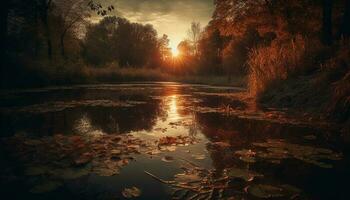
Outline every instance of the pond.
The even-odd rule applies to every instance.
[[[89,85],[21,90],[1,91],[0,106],[1,132],[1,192],[3,196],[13,199],[257,199],[347,199],[349,172],[350,167],[348,154],[343,144],[335,137],[339,134],[336,129],[325,129],[282,117],[274,118],[266,117],[273,115],[283,116],[284,112],[267,110],[252,109],[238,97],[242,88],[170,83],[135,83],[133,84]]]

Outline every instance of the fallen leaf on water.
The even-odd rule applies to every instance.
[[[88,163],[92,160],[93,156],[91,153],[85,152],[87,153],[83,153],[82,156],[81,154],[79,158],[74,161],[75,165],[83,165]]]
[[[232,146],[228,143],[226,142],[225,142],[215,142],[211,144],[214,146],[220,148],[228,148]]]
[[[283,197],[285,196],[283,193],[283,189],[281,188],[269,185],[266,185],[260,184],[258,185],[249,186],[246,188],[246,192],[247,192],[251,195],[258,198],[262,198],[266,199],[271,198]]]
[[[272,198],[277,198],[290,199],[300,194],[302,191],[294,186],[285,184],[286,185],[281,185],[277,186],[262,184],[258,184],[256,185],[252,185],[245,188],[245,191],[251,195],[255,197],[267,199]]]
[[[203,154],[196,154],[192,155],[193,158],[197,160],[204,160],[205,159],[205,155]]]
[[[202,176],[201,178],[198,174],[194,173],[179,173],[181,174],[177,174],[174,176],[175,178],[174,180],[181,183],[185,182],[189,182],[198,181],[202,180]]]
[[[176,150],[176,146],[169,146],[165,147],[166,150],[172,152]]]
[[[89,174],[90,173],[90,169],[89,167],[85,167],[83,168],[74,168],[56,169],[52,170],[48,173],[51,173],[49,174],[56,178],[66,180],[71,180],[76,179]]]
[[[53,181],[46,181],[44,182],[43,182],[33,187],[30,191],[32,193],[36,193],[40,194],[41,193],[45,193],[50,192],[55,190],[63,184],[61,182]]]
[[[32,166],[25,169],[25,175],[30,176],[36,176],[46,174],[49,170],[49,168],[45,166]]]
[[[255,172],[243,169],[235,168],[228,168],[230,169],[226,169],[226,172],[229,177],[234,178],[240,178],[245,180],[246,181],[250,181],[254,180],[255,177],[260,177],[264,176]]]
[[[154,150],[150,150],[146,152],[147,154],[152,155],[156,155],[161,153],[161,151],[157,149],[152,149]]]
[[[175,159],[171,156],[164,156],[161,160],[165,162],[173,162],[174,160]]]
[[[132,187],[130,188],[126,188],[122,191],[122,195],[126,198],[132,198],[139,197],[141,194],[141,190],[136,187]]]
[[[245,162],[250,163],[254,163],[256,161],[255,158],[256,153],[253,151],[249,149],[250,150],[242,149],[244,150],[237,151],[234,153],[240,156],[239,159]]]
[[[288,143],[284,140],[272,139],[268,139],[267,142],[261,143],[253,143],[254,146],[265,150],[258,151],[256,156],[264,159],[276,161],[276,160],[280,160],[288,158],[292,158],[300,160],[307,163],[315,165],[319,167],[326,168],[333,168],[332,164],[327,161],[328,160],[334,161],[341,160],[343,156],[341,153],[337,153],[329,149],[303,145],[297,144]]]
[[[307,135],[303,137],[305,138],[304,139],[310,140],[314,140],[318,138],[314,135]]]

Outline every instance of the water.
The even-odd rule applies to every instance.
[[[141,191],[134,194],[139,199],[227,199],[231,198],[244,199],[258,199],[262,198],[285,199],[347,199],[347,181],[350,176],[348,155],[342,143],[335,137],[328,137],[338,135],[337,130],[325,129],[304,124],[290,118],[285,117],[283,112],[257,110],[239,99],[240,88],[226,87],[214,87],[202,85],[189,85],[173,83],[140,83],[138,84],[96,85],[50,88],[30,90],[2,91],[0,102],[2,160],[1,169],[1,187],[2,195],[17,199],[61,199],[65,198],[92,199],[123,199],[128,195],[124,188],[136,187]],[[274,118],[267,117],[276,114],[280,117]],[[161,181],[176,181],[165,183]]]

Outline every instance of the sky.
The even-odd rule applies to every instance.
[[[201,23],[202,27],[205,27],[211,18],[214,9],[213,0],[107,0],[108,3],[116,8],[116,15],[119,16],[124,17],[131,21],[146,24],[152,24],[157,31],[160,38],[164,34],[168,34],[170,41],[170,47],[173,49],[177,47],[178,43],[187,37],[188,30],[192,21],[197,21]]]

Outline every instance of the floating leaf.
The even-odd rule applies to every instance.
[[[342,159],[342,154],[336,153],[329,149],[321,148],[314,147],[288,143],[283,140],[270,139],[263,143],[253,143],[254,146],[266,149],[263,151],[257,152],[256,156],[261,158],[268,159],[271,161],[275,162],[282,159],[291,158],[297,159],[307,163],[312,164],[324,168],[331,168],[332,165],[323,161],[328,160],[338,160]]]
[[[256,153],[249,149],[250,150],[242,149],[244,150],[237,151],[234,153],[240,156],[239,158],[243,161],[249,163],[254,163],[256,161],[255,158]]]
[[[92,159],[93,154],[92,156],[92,154],[87,152],[88,153],[85,153],[81,155],[80,156],[79,158],[74,161],[76,165],[83,165],[89,163]]]
[[[191,182],[203,180],[201,179],[203,178],[196,173],[179,173],[181,174],[177,174],[173,177],[175,177],[175,181],[182,183],[185,182]]]
[[[30,191],[32,193],[36,193],[40,194],[41,193],[45,193],[53,191],[60,187],[62,184],[61,182],[53,181],[47,181],[43,182],[33,187]]]
[[[84,167],[86,168],[72,168],[58,169],[52,170],[48,173],[51,173],[49,174],[57,178],[65,180],[71,180],[76,179],[89,174],[90,172],[90,168],[88,167]]]
[[[139,197],[141,194],[141,190],[136,187],[132,187],[130,188],[126,188],[122,191],[122,195],[126,198],[132,198]]]
[[[225,142],[215,142],[211,144],[214,146],[220,148],[228,148],[232,146],[228,143],[226,142]]]
[[[170,156],[164,156],[161,160],[165,162],[173,162],[174,161],[174,157]]]
[[[204,160],[205,159],[205,155],[203,154],[196,154],[192,155],[193,158],[197,160]]]
[[[305,138],[303,139],[311,140],[315,140],[318,138],[314,135],[307,135],[303,137]]]
[[[250,181],[254,180],[255,177],[260,177],[264,176],[255,172],[243,169],[235,168],[230,168],[226,170],[227,177],[228,176],[232,178],[241,178],[245,180],[246,181]]]
[[[286,196],[283,193],[283,189],[281,188],[269,185],[266,185],[260,184],[258,185],[248,186],[246,190],[249,194],[255,197],[260,198],[265,198],[263,199],[271,198],[282,197]]]
[[[33,166],[26,168],[25,173],[25,175],[32,176],[36,176],[46,174],[49,170],[50,169],[46,166]]]

